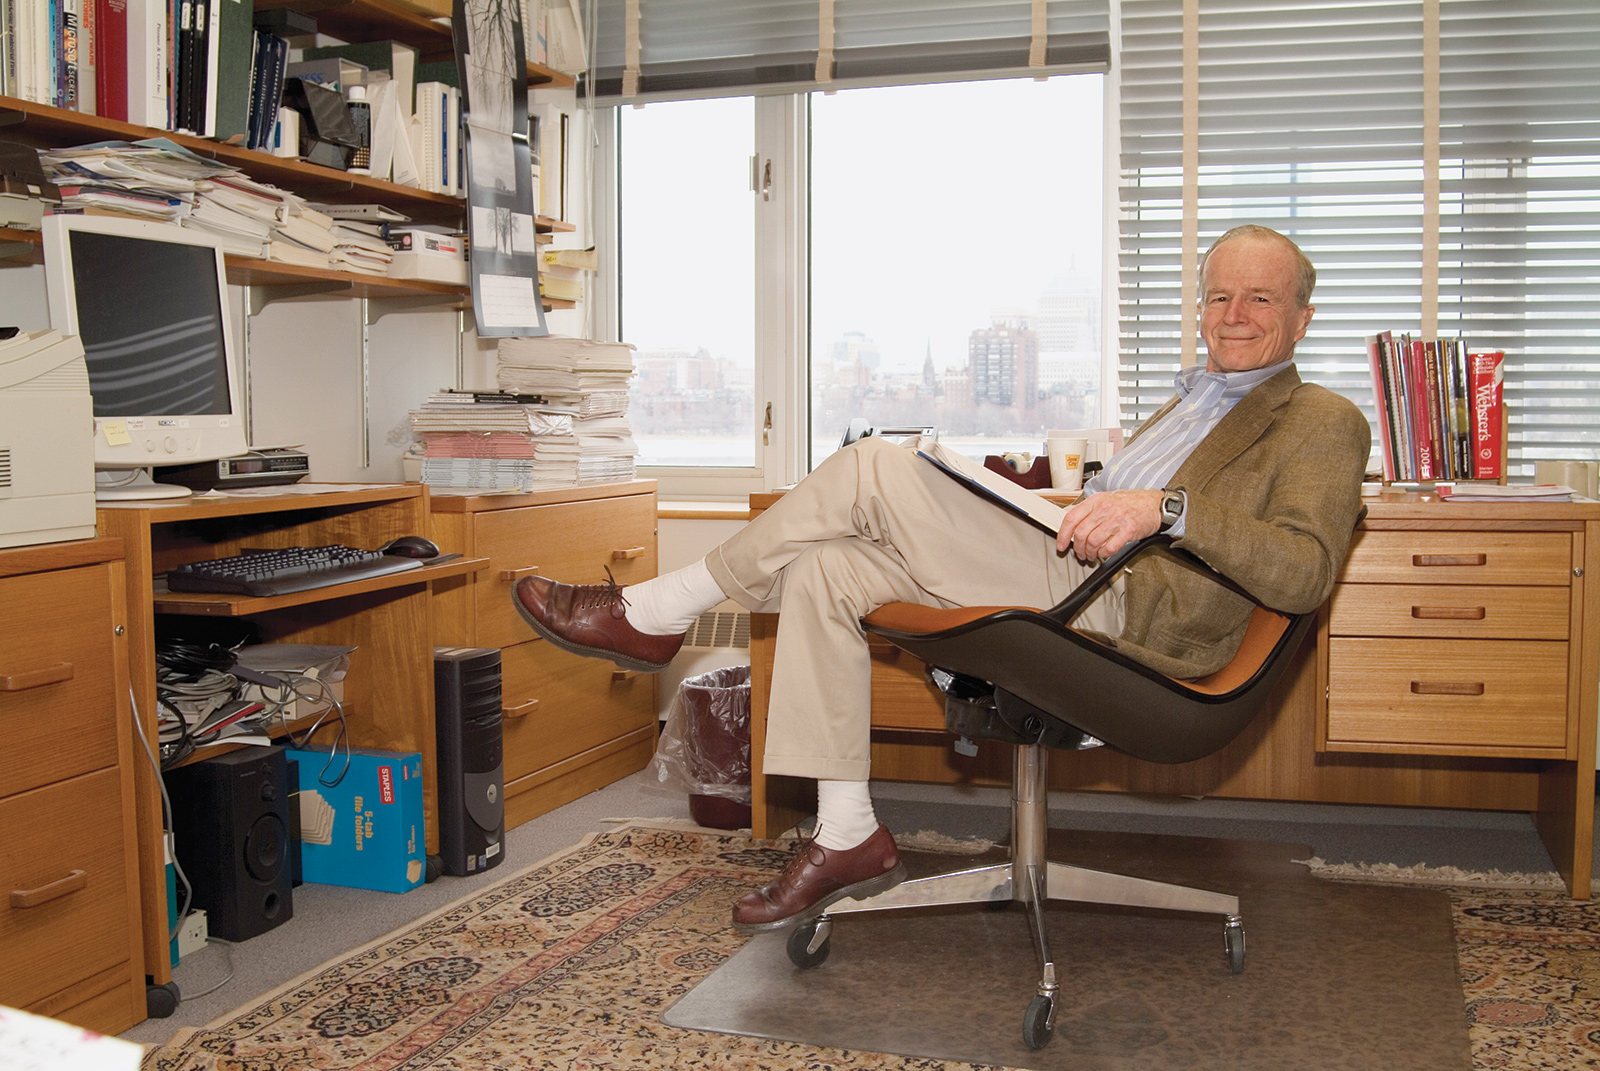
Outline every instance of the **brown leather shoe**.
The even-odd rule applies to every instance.
[[[626,601],[615,581],[594,585],[566,585],[533,575],[516,582],[511,599],[519,614],[543,637],[563,650],[579,655],[609,659],[622,668],[645,672],[658,672],[667,666],[681,647],[684,635],[650,635],[636,631],[626,619]]]
[[[907,876],[890,831],[881,822],[874,834],[861,844],[848,850],[827,850],[810,841],[802,843],[775,881],[740,898],[733,907],[733,924],[741,932],[760,932],[797,925],[824,914],[828,906],[844,898],[864,899],[898,885]]]

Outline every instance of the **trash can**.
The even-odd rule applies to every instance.
[[[722,668],[682,680],[671,707],[650,767],[660,785],[681,787],[689,793],[690,814],[699,825],[722,829],[746,828],[751,824],[750,710],[750,666],[745,665]]]

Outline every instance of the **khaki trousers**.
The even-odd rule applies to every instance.
[[[776,640],[764,765],[767,773],[844,780],[867,780],[870,775],[870,658],[860,618],[885,603],[903,601],[933,606],[1016,605],[1047,607],[1060,601],[1093,571],[1070,554],[1057,555],[1053,536],[977,496],[907,448],[871,436],[833,455],[775,504],[707,556],[705,563],[724,593],[753,612],[781,612]],[[1121,584],[1086,610],[1074,623],[1115,636],[1122,630]]]

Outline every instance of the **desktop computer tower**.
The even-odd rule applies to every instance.
[[[206,910],[209,935],[237,942],[263,933],[292,918],[288,772],[283,749],[276,747],[248,747],[166,772],[163,776],[171,799],[174,853],[193,890],[192,907]]]
[[[501,651],[494,648],[436,648],[434,653],[435,707],[441,858],[443,872],[461,877],[495,867],[503,861],[504,817],[502,739]]]

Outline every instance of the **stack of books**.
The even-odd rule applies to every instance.
[[[1503,406],[1502,387],[1504,352],[1496,351],[1474,352],[1461,339],[1419,340],[1385,331],[1366,338],[1386,481],[1499,480],[1503,474]]]
[[[574,431],[575,407],[533,395],[504,392],[444,390],[432,394],[424,405],[410,413],[412,429],[423,442],[422,481],[434,488],[531,491],[572,486],[579,481],[580,442]]]
[[[581,483],[625,481],[635,477],[638,449],[627,420],[628,388],[634,369],[632,345],[552,336],[526,338],[506,338],[499,341],[497,383],[503,390],[534,394],[571,406],[577,418],[574,429],[579,449],[577,480]]]

